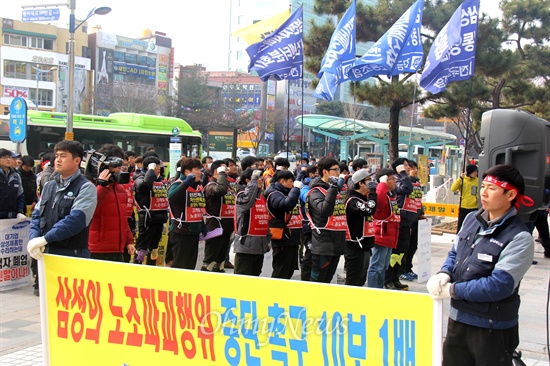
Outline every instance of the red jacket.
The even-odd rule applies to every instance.
[[[376,211],[373,216],[375,227],[375,244],[378,245],[392,248],[396,248],[398,239],[400,222],[399,209],[397,203],[397,196],[393,194],[393,197],[389,196],[389,192],[386,183],[379,183],[376,190],[377,196],[377,202]]]
[[[128,196],[126,191],[123,186],[117,183],[113,183],[106,187],[97,185],[97,206],[90,226],[89,239],[89,249],[91,253],[123,253],[126,246],[134,243],[133,236],[127,221],[127,212]]]

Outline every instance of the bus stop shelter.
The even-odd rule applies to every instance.
[[[372,141],[380,145],[384,161],[388,160],[389,134],[389,123],[384,123],[324,115],[309,114],[296,117],[296,122],[316,133],[336,139],[340,141],[340,157],[347,160],[349,144],[359,140],[365,140]],[[409,152],[411,152],[414,145],[421,145],[427,150],[429,147],[452,143],[456,141],[456,136],[447,133],[431,131],[416,127],[399,126],[399,143],[410,145]]]

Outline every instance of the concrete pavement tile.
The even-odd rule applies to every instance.
[[[0,323],[0,326],[6,328],[16,329],[24,327],[35,323],[36,322],[20,319],[15,319],[9,321]]]

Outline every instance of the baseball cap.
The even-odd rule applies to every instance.
[[[368,169],[360,169],[353,173],[352,178],[353,183],[357,184],[359,182],[372,175],[372,173],[370,173],[366,170]]]
[[[11,157],[14,158],[20,158],[21,156],[22,155],[14,152],[11,152]]]

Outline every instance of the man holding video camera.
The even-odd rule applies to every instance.
[[[95,153],[99,158],[96,176],[93,180],[96,185],[97,197],[97,205],[90,228],[89,247],[92,259],[96,259],[120,262],[124,261],[123,254],[126,248],[131,256],[135,251],[133,235],[127,222],[127,206],[129,197],[123,185],[129,182],[129,173],[121,171],[125,155],[121,148],[115,145],[107,144]]]

